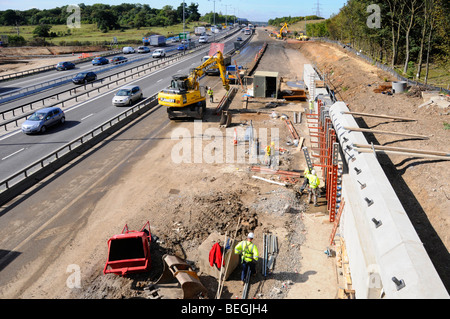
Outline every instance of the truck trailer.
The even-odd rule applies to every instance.
[[[195,27],[195,28],[194,32],[196,36],[198,36],[202,35],[206,32],[206,28],[204,27]]]
[[[166,44],[166,37],[161,35],[153,35],[149,37],[149,44],[152,46],[165,46]]]

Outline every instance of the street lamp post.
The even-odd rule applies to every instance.
[[[219,0],[207,0],[209,1],[213,1],[213,5],[214,3],[213,7],[214,11],[213,16],[213,25],[216,26],[215,19],[215,2],[217,1],[221,1]],[[213,38],[215,43],[215,30],[213,33]]]
[[[227,7],[230,6],[231,8],[231,4],[227,4],[229,5],[224,5],[226,9],[226,16],[225,14],[226,22],[226,28],[228,28],[227,21]]]

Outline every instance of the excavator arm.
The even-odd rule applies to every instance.
[[[228,92],[229,88],[229,82],[226,78],[226,70],[223,55],[219,50],[216,54],[204,62],[196,68],[192,69],[188,75],[174,75],[170,87],[162,90],[158,95],[158,102],[162,105],[167,106],[167,111],[170,119],[174,119],[179,116],[185,116],[199,118],[201,119],[206,109],[206,99],[200,89],[199,79],[206,71],[209,66],[216,64],[220,71],[220,76],[224,87]]]
[[[225,68],[223,55],[221,51],[218,51],[216,54],[204,62],[198,67],[193,70],[189,79],[191,87],[195,90],[199,90],[199,78],[205,73],[207,68],[213,64],[217,64],[220,72],[220,76],[224,87],[228,92],[229,88],[229,81],[226,77],[226,68]]]

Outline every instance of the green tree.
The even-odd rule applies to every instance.
[[[118,29],[121,27],[119,26],[117,17],[113,12],[112,10],[108,9],[104,10],[94,11],[94,18],[97,24],[98,29],[104,31],[102,32],[106,32],[109,30]]]
[[[141,11],[135,16],[134,21],[134,25],[138,30],[142,27],[145,27],[147,24],[147,14],[143,11]]]
[[[52,27],[52,26],[46,24],[42,24],[40,25],[39,25],[34,29],[33,34],[36,37],[43,37],[41,38],[49,37],[50,35],[50,31]]]

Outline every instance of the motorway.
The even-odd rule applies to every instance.
[[[63,109],[66,114],[66,123],[61,126],[53,127],[44,134],[26,135],[17,129],[0,137],[0,181],[38,160],[74,139],[82,135],[124,111],[124,107],[112,107],[111,100],[118,88],[113,88],[96,96]],[[157,70],[138,79],[127,81],[126,85],[133,84],[139,85],[143,89],[144,97],[150,97],[169,85],[172,75],[182,73],[187,74],[191,68],[198,66],[201,62],[201,58],[209,51],[209,45],[207,49],[187,55],[185,59],[176,62],[165,68]],[[62,91],[74,85],[70,83],[69,84],[29,97],[21,99],[22,104],[25,100],[42,98],[43,95]],[[232,49],[237,36],[245,37],[240,32],[226,40],[224,51],[227,52]],[[16,101],[2,105],[3,109],[20,102]],[[89,62],[78,67],[89,68]],[[30,80],[27,78],[23,80],[19,83],[26,83]],[[124,85],[123,81],[119,87]],[[99,77],[104,76],[103,72]],[[114,69],[113,73],[118,71]]]
[[[8,204],[0,209],[0,297],[15,298],[29,286],[38,281],[44,269],[64,251],[73,249],[70,242],[76,234],[84,229],[90,218],[99,196],[119,181],[123,173],[179,124],[168,120],[165,108],[157,106],[104,141]],[[35,152],[43,154],[104,121],[123,109],[116,110],[110,103],[113,93],[109,92],[67,109],[68,121],[63,127],[57,127],[42,135],[29,136],[16,132],[0,141],[1,150],[6,149],[10,152],[19,151],[1,162],[2,172],[4,163],[9,163],[10,167],[14,167],[14,162],[19,162],[24,166],[25,155],[39,157]],[[202,51],[188,56],[184,60],[135,81],[144,88],[145,96],[150,96],[166,86],[172,74],[186,71],[194,65],[199,65],[200,59],[206,52]],[[261,43],[250,42],[234,59],[240,64],[244,65],[253,60],[256,53],[261,47]],[[204,77],[201,84],[221,86],[218,76]],[[225,51],[230,50],[237,35],[227,40]],[[41,299],[46,296],[36,296]]]

